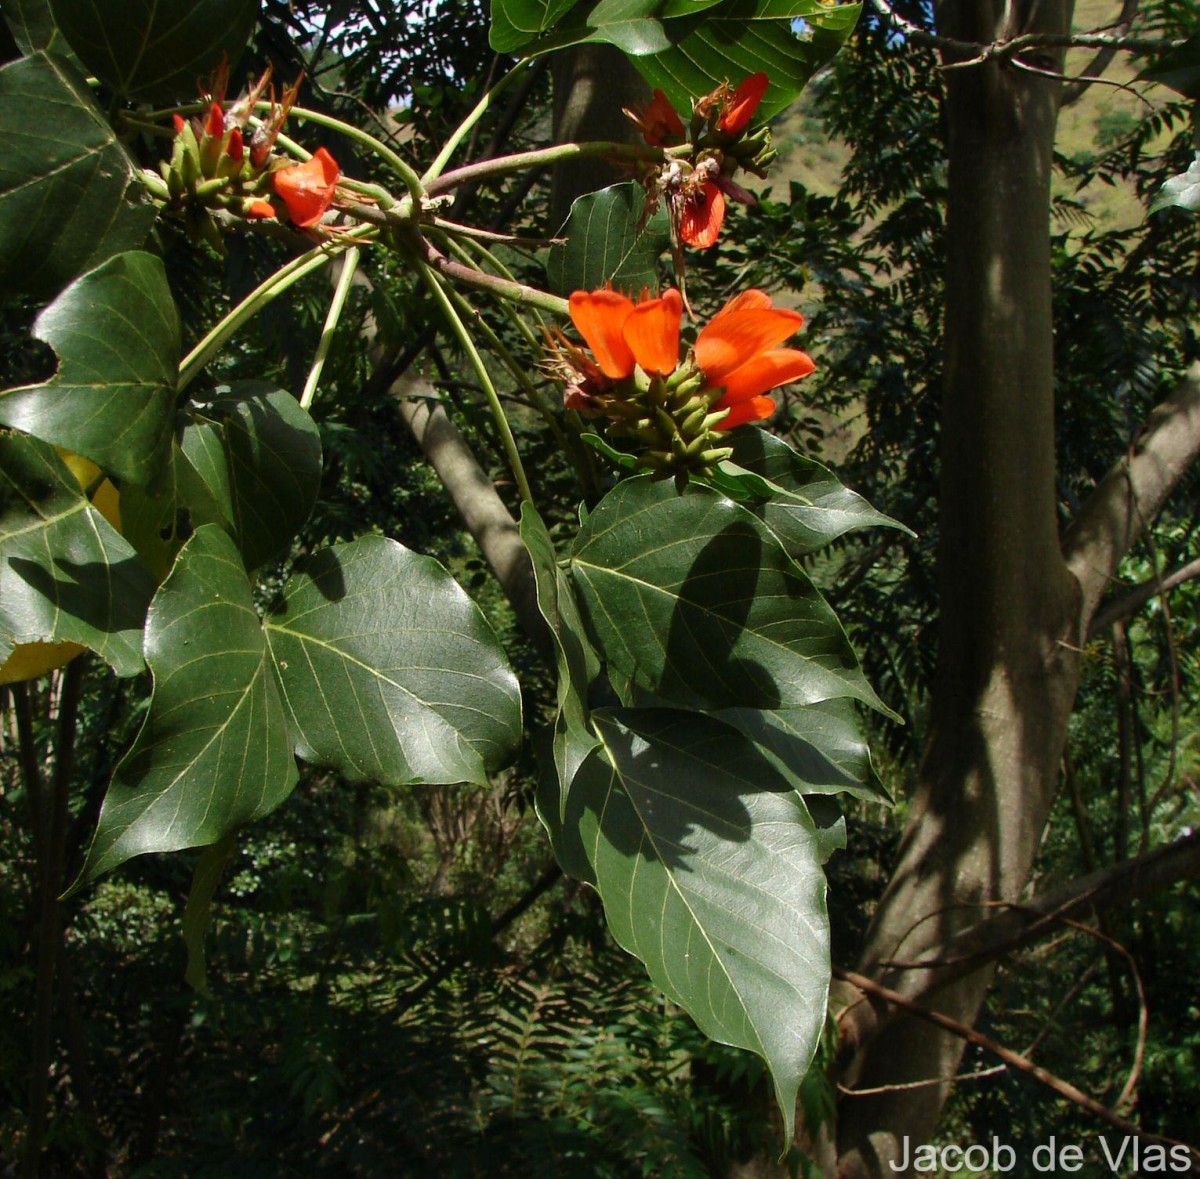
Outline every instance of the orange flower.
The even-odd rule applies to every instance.
[[[626,109],[625,113],[641,131],[646,142],[652,146],[663,147],[682,142],[685,136],[685,126],[662,89],[654,89],[652,100],[643,108],[634,110]]]
[[[708,248],[716,243],[724,219],[726,208],[725,196],[713,181],[706,180],[690,191],[680,194],[679,211],[679,237],[684,243],[700,248]]]
[[[759,71],[743,80],[723,104],[721,113],[717,121],[717,130],[729,134],[737,134],[745,128],[759,106],[769,84],[768,75]]]
[[[340,174],[340,167],[326,149],[320,148],[307,162],[287,167],[273,174],[275,191],[286,205],[290,219],[297,227],[310,227],[320,222],[332,203]]]
[[[644,297],[636,303],[609,288],[592,292],[574,291],[569,300],[569,310],[572,321],[590,348],[602,373],[611,380],[623,380],[633,375],[636,365],[648,374],[667,376],[677,368],[679,357],[679,335],[683,303],[678,290],[669,289],[659,298]]]
[[[722,431],[771,416],[776,406],[767,394],[775,388],[810,374],[816,366],[809,355],[799,350],[778,347],[801,327],[804,318],[796,311],[774,307],[769,294],[753,288],[733,298],[699,333],[694,350],[694,368],[702,374],[704,388],[711,391],[711,413],[730,412],[714,429]],[[633,376],[637,367],[649,376],[668,377],[678,370],[682,297],[672,288],[656,299],[645,294],[636,302],[608,288],[591,292],[575,291],[568,300],[571,319],[590,349],[601,372],[608,382],[622,382]],[[672,384],[688,376],[689,364]]]
[[[714,413],[728,408],[730,414],[719,424],[722,430],[769,417],[775,410],[774,399],[764,395],[776,387],[807,376],[816,367],[810,356],[800,350],[779,348],[780,344],[796,332],[803,323],[803,317],[795,311],[773,307],[769,294],[753,288],[735,297],[700,331],[695,348],[695,359],[709,387],[723,387],[724,393],[712,406]]]

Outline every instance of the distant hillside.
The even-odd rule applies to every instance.
[[[781,160],[773,171],[772,184],[778,194],[785,194],[789,180],[799,180],[811,190],[825,195],[837,190],[842,167],[849,154],[845,144],[830,138],[813,113],[813,100],[807,93],[772,129]],[[1133,92],[1103,83],[1090,86],[1078,101],[1062,110],[1059,121],[1058,149],[1062,154],[1077,158],[1087,153],[1097,153],[1117,143],[1147,108]],[[1082,203],[1098,228],[1119,228],[1135,226],[1145,217],[1145,209],[1130,190],[1099,183],[1077,193],[1060,179],[1056,190]],[[1077,0],[1075,26],[1078,31],[1098,30],[1117,17],[1120,0]],[[1127,55],[1118,55],[1102,76],[1110,83],[1128,84],[1141,66]],[[1071,77],[1089,67],[1093,51],[1075,50],[1068,57],[1066,72]],[[1155,105],[1172,96],[1164,88],[1139,85],[1138,89]]]

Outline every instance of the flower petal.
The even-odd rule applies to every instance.
[[[695,351],[696,359],[711,386],[724,385],[729,374],[760,354],[774,348],[796,332],[803,323],[803,317],[797,312],[781,308],[756,306],[746,309],[733,310],[717,316],[702,329],[697,339]]]
[[[676,289],[667,289],[661,298],[639,302],[624,322],[623,335],[637,363],[646,373],[666,376],[675,370],[678,364],[682,297]]]
[[[680,217],[679,236],[687,244],[700,248],[708,248],[716,243],[725,214],[726,204],[724,194],[710,181],[705,181],[699,192],[685,199]]]
[[[771,416],[775,410],[775,401],[769,396],[757,396],[738,403],[732,407],[728,416],[714,428],[720,431],[727,431],[748,422],[762,420]],[[714,406],[714,410],[728,408],[723,400]]]
[[[308,227],[318,223],[332,204],[337,182],[341,175],[340,167],[323,146],[306,162],[288,167],[274,173],[273,178],[275,190],[287,207],[290,219],[298,227]]]
[[[603,374],[611,379],[619,380],[632,375],[635,364],[634,354],[622,333],[623,324],[635,308],[630,299],[612,290],[603,289],[591,292],[576,291],[569,297],[570,318],[592,352]]]
[[[637,118],[637,122],[647,143],[653,146],[663,147],[673,143],[681,142],[685,135],[684,124],[662,89],[655,89],[651,100]]]
[[[725,387],[725,395],[716,403],[718,408],[739,403],[766,393],[779,386],[801,378],[814,371],[815,365],[809,354],[793,349],[777,349],[757,355],[725,377],[720,383]]]
[[[770,309],[772,305],[771,297],[766,292],[752,288],[740,293],[729,300],[714,318],[738,311],[762,309]]]
[[[743,80],[725,105],[717,124],[718,130],[731,134],[737,134],[745,128],[759,106],[769,84],[768,75],[763,72],[758,72]]]

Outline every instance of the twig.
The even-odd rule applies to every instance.
[[[840,1094],[851,1097],[864,1096],[871,1096],[887,1093],[912,1090],[954,1083],[984,1079],[1008,1071],[1008,1064],[1002,1064],[969,1073],[962,1073],[949,1077],[934,1077],[916,1081],[861,1088],[850,1088],[838,1083],[836,1088]]]
[[[1060,1096],[1084,1109],[1121,1132],[1145,1142],[1169,1147],[1184,1146],[1193,1156],[1193,1172],[1200,1172],[1200,1151],[1185,1142],[1148,1133],[1091,1097],[1075,1086],[987,1036],[942,1013],[924,1008],[898,992],[886,987],[863,975],[834,967],[833,976],[854,986],[864,993],[934,1025],[969,1043],[990,1053],[1012,1068],[1048,1087]]]

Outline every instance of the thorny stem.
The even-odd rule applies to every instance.
[[[239,328],[262,308],[304,276],[326,264],[340,249],[356,247],[362,241],[369,240],[377,231],[374,227],[362,226],[345,232],[340,242],[327,241],[289,262],[271,275],[216,324],[181,361],[178,387],[181,392],[200,372],[219,349]]]
[[[420,178],[421,184],[427,187],[441,175],[442,171],[462,141],[490,108],[495,99],[519,76],[530,63],[530,58],[521,61],[484,94],[473,110],[468,114],[452,134],[434,160]]]
[[[311,407],[325,362],[359,262],[360,249],[356,244],[346,251],[341,272],[331,301],[313,362],[299,402],[301,408],[308,411]]]
[[[532,503],[533,498],[515,440],[499,397],[482,358],[470,334],[457,312],[443,285],[443,280],[428,263],[420,259],[414,259],[428,288],[441,309],[449,326],[466,353],[482,385],[498,429],[509,465],[517,484],[522,500]]]

